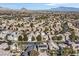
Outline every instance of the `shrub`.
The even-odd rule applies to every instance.
[[[30,54],[30,56],[38,56],[39,54],[39,52],[34,50],[32,50]]]

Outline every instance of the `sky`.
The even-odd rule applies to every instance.
[[[14,9],[19,9],[23,8],[35,10],[39,10],[42,9],[42,10],[47,9],[59,7],[72,7],[79,8],[79,3],[0,3],[0,7],[2,7]]]

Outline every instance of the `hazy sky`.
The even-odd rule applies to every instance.
[[[48,9],[58,7],[62,7],[60,6],[67,7],[72,7],[79,8],[79,3],[58,3],[60,4],[56,3],[0,3],[0,7],[4,7],[14,9],[26,8],[27,9],[35,9],[33,10],[40,9]]]

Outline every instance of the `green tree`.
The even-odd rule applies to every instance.
[[[34,35],[33,37],[32,35],[32,41],[36,40],[35,39]]]
[[[52,37],[52,40],[57,40],[57,36],[53,36],[55,37]]]
[[[22,47],[22,42],[23,40],[21,34],[18,38],[18,42],[19,40],[18,45],[21,49]]]
[[[55,36],[51,38],[53,39],[51,40],[62,40],[62,36]]]
[[[79,37],[75,35],[75,31],[74,33],[73,31],[69,37],[71,41],[77,41]]]
[[[47,32],[49,30],[46,26],[44,32]]]
[[[30,26],[33,27],[34,26],[33,23],[30,23]]]
[[[62,40],[62,36],[58,36],[57,39],[58,40]]]
[[[73,48],[69,47],[71,48],[66,47],[62,49],[64,50],[63,51],[62,55],[67,56],[67,55],[71,55],[75,54],[75,50],[74,52]]]
[[[22,41],[23,40],[21,35],[20,37],[19,35],[18,40],[18,41]]]
[[[42,39],[41,35],[39,35],[36,37],[37,41],[41,41]]]
[[[23,34],[24,38],[23,37],[23,41],[28,41],[28,39],[27,34]]]
[[[47,52],[51,55],[49,56],[56,56],[57,55],[57,51],[55,50],[49,50],[49,52]]]

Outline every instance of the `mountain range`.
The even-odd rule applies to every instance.
[[[75,11],[79,12],[79,8],[71,7],[56,7],[58,8],[54,8],[48,9],[51,11]]]
[[[71,7],[60,7],[52,8],[44,10],[29,10],[25,8],[19,9],[12,9],[1,7],[0,6],[0,11],[4,11],[2,12],[7,11],[22,11],[20,12],[25,11],[27,12],[28,10],[29,12],[36,11],[40,12],[43,11],[72,11],[79,12],[79,8]]]

